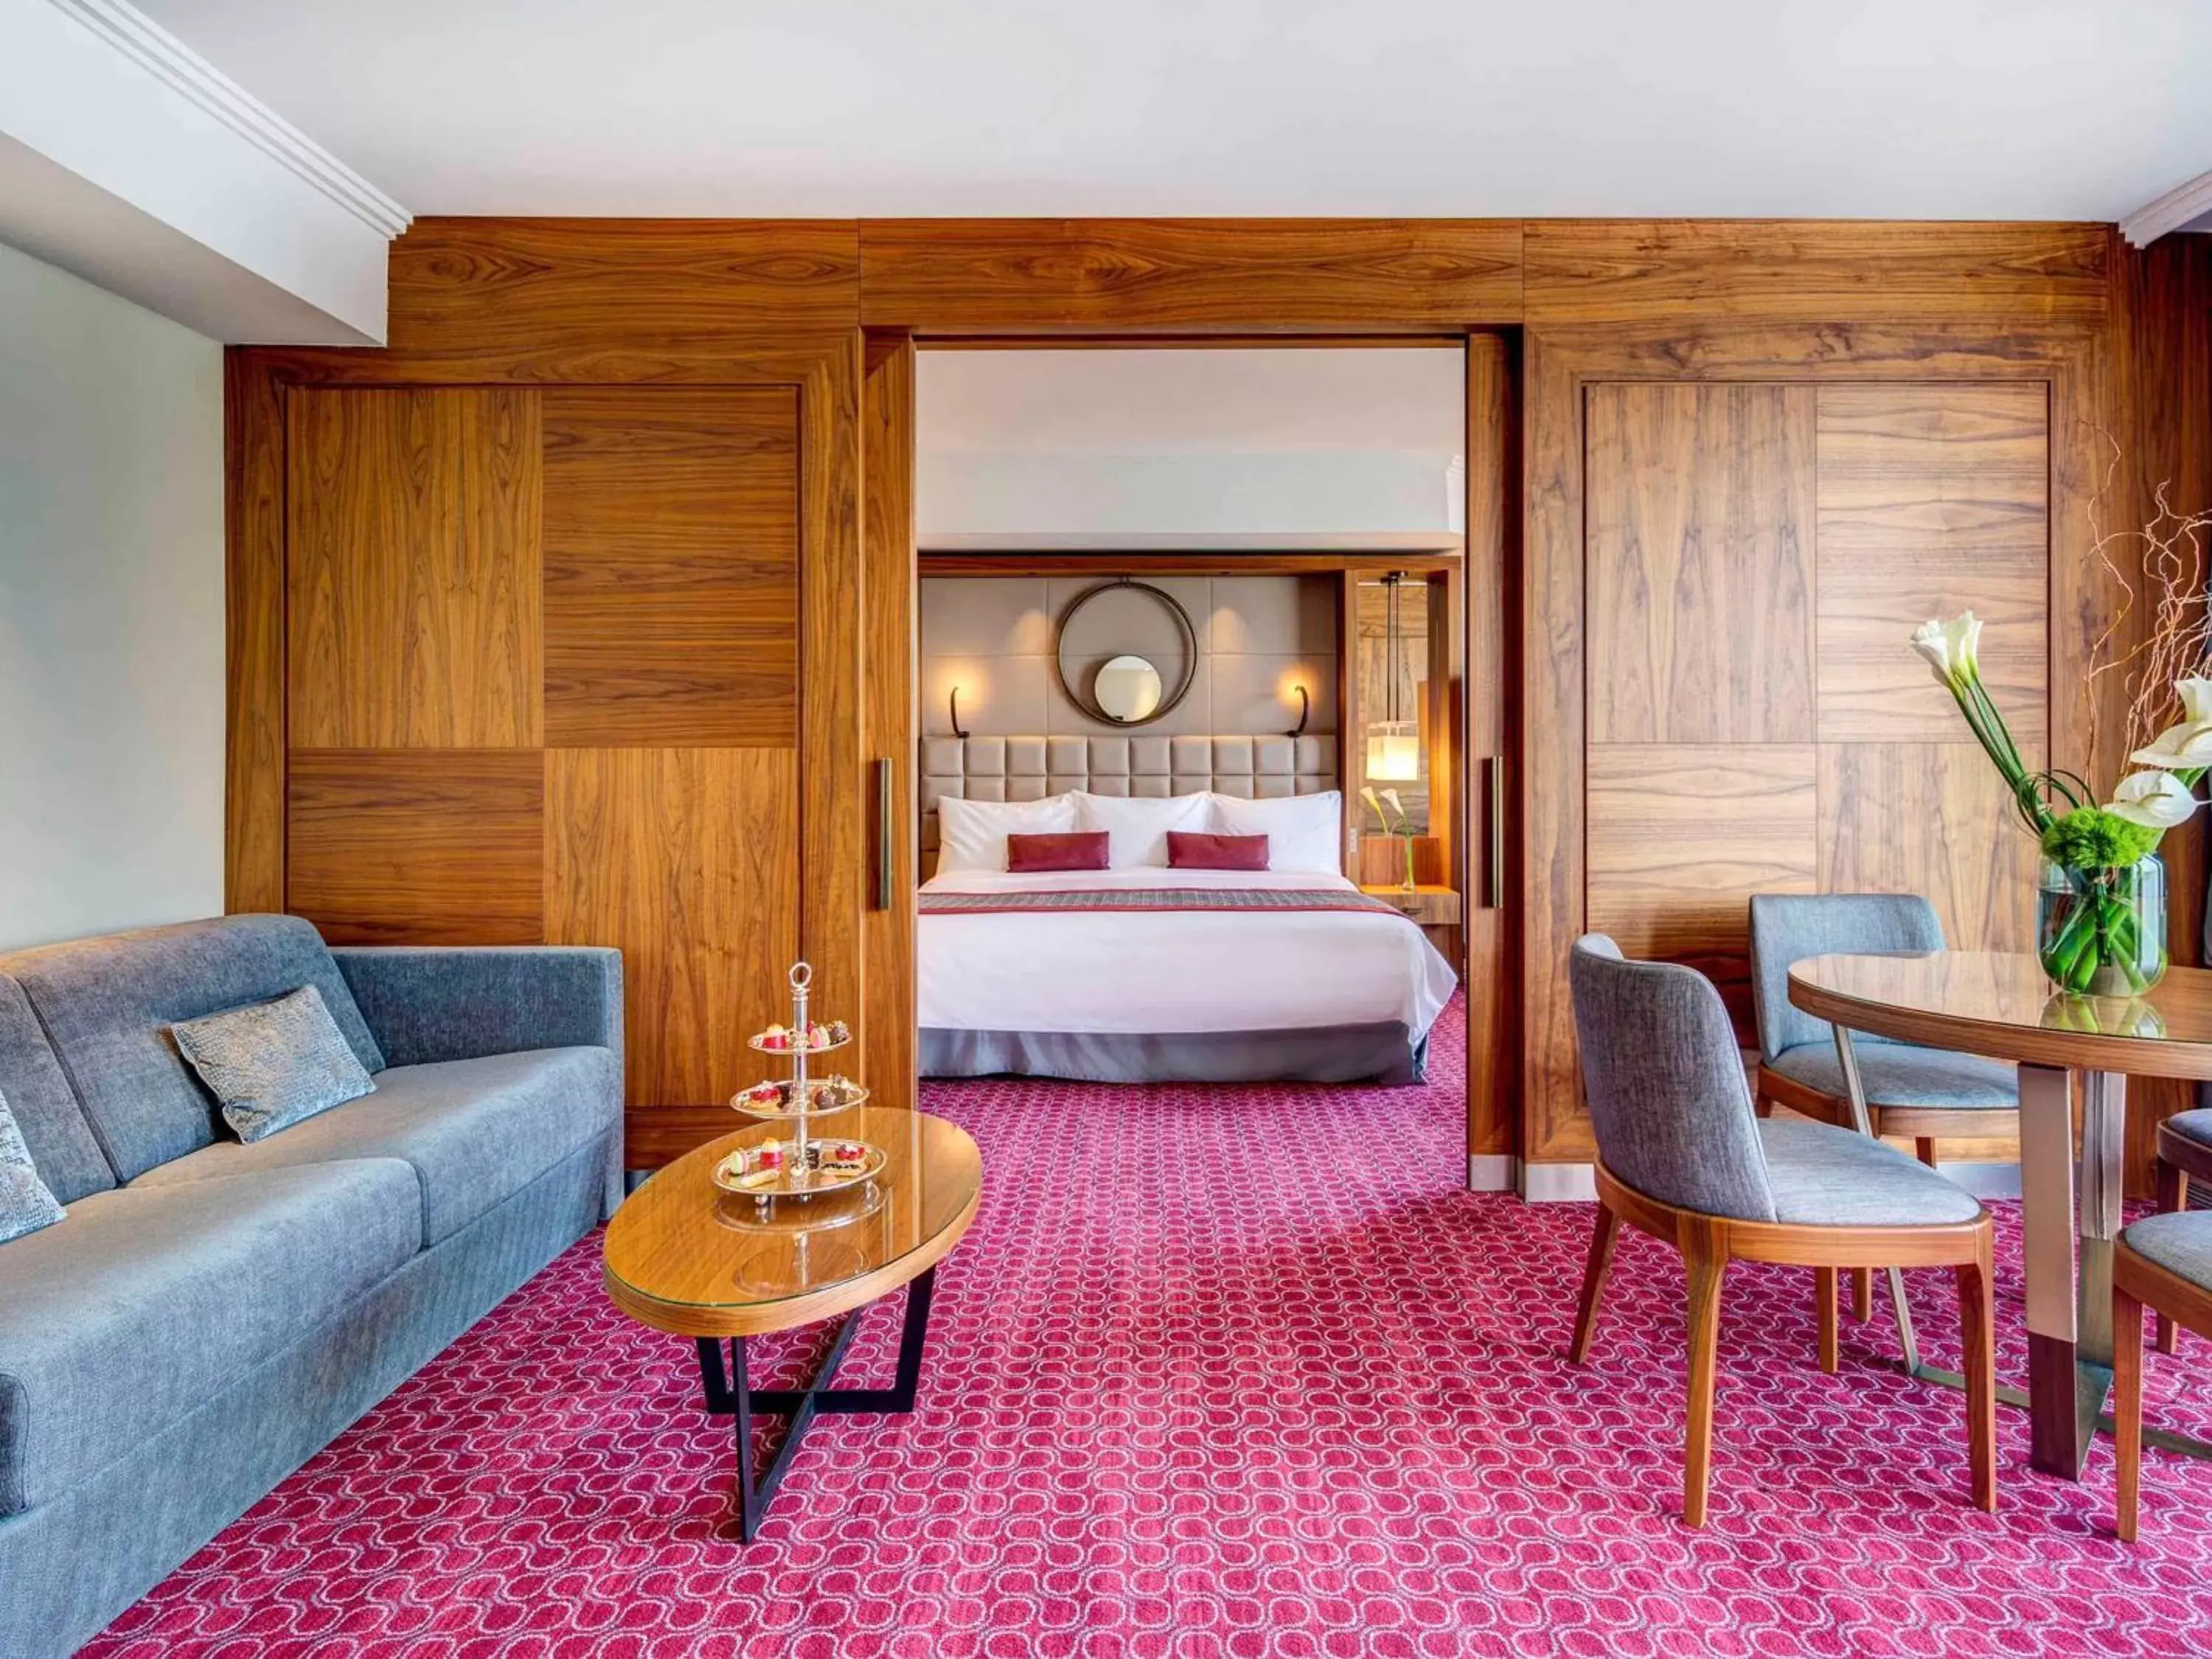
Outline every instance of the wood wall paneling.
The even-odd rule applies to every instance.
[[[543,942],[543,769],[538,751],[516,749],[442,750],[295,750],[289,759],[287,887],[282,908],[313,921],[333,945],[531,945]]]
[[[2033,949],[2037,848],[2035,836],[2021,825],[2006,788],[1978,745],[1969,743],[1858,743],[1820,744],[1820,889],[1828,892],[1919,892],[1936,904],[1949,945],[1957,949],[2015,951]],[[2040,750],[2026,750],[2031,769],[2043,763]]]
[[[1522,313],[1521,224],[1516,221],[1267,219],[1155,220],[866,220],[860,228],[863,322],[937,333],[1248,330],[1256,333],[1323,330],[1457,331],[1471,324],[1517,322]]]
[[[1589,752],[1588,926],[1613,937],[1627,955],[1686,962],[1716,980],[1742,1034],[1748,1037],[1747,901],[1755,893],[1815,892],[1819,877],[1817,757],[1812,744],[1646,744],[1593,745]]]
[[[799,410],[795,387],[703,389],[617,386],[555,389],[544,393],[544,699],[546,742],[560,746],[795,744],[799,725]]]
[[[229,912],[274,912],[283,908],[285,881],[285,579],[286,477],[284,390],[276,374],[257,356],[234,349],[225,356],[227,729],[225,766],[225,908]]]
[[[1632,322],[1662,336],[1692,320],[1703,324],[1751,319],[1820,325],[1917,319],[2100,322],[2106,312],[2109,228],[2087,223],[1881,222],[1841,221],[1530,220],[1524,238],[1527,320],[1532,328],[1595,322]],[[1847,357],[1855,343],[1838,334],[1831,349]]]
[[[2094,477],[2105,490],[2094,505],[2094,522],[2105,532],[2137,529],[2154,515],[2161,486],[2171,510],[2185,516],[2212,508],[2212,239],[2177,233],[2142,250],[2128,246],[2115,234],[2104,407]],[[2206,901],[2207,818],[2203,814],[2166,836],[2160,847],[2169,880],[2169,945],[2176,964],[2200,965]],[[2135,1079],[2130,1081],[2127,1154],[2130,1194],[2149,1196],[2157,1127],[2164,1118],[2197,1104],[2193,1085],[2169,1079]],[[2118,643],[2125,649],[2141,639],[2140,614],[2124,627]],[[2131,567],[2140,557],[2140,545],[2123,541]],[[2100,696],[2107,709],[2123,700],[2108,688]],[[2116,746],[2107,753],[2107,770],[2119,752]]]
[[[1466,831],[1457,871],[1464,886],[1463,936],[1468,967],[1468,1152],[1473,1157],[1512,1154],[1520,1145],[1519,884],[1516,858],[1519,840],[1512,773],[1500,775],[1497,801],[1505,822],[1493,823],[1490,765],[1508,766],[1517,752],[1520,485],[1516,360],[1510,340],[1478,332],[1467,342],[1468,529],[1462,585],[1466,614],[1466,677],[1456,700],[1465,727],[1462,821]],[[1504,867],[1491,869],[1493,855],[1503,855]]]
[[[744,1039],[769,1023],[790,1018],[785,973],[799,951],[799,778],[795,751],[757,747],[714,750],[635,747],[546,750],[544,856],[545,941],[616,946],[623,951],[629,1099],[632,1108],[713,1105],[763,1073]]]
[[[1903,643],[1920,621],[1972,609],[1987,623],[1979,653],[1984,679],[2021,744],[2045,743],[2048,730],[2049,416],[2047,386],[2034,384],[1828,386],[1819,390],[1817,648],[1820,738],[1827,742],[1957,742],[1964,729],[1954,702]]]
[[[1814,390],[1799,385],[1593,385],[1588,392],[1587,461],[1589,742],[1697,744],[1808,742],[1813,738],[1813,530]]]
[[[867,802],[868,908],[863,920],[865,1032],[862,1073],[882,1104],[914,1105],[918,1093],[915,939],[918,853],[914,795],[916,760],[917,588],[915,507],[915,349],[909,336],[877,334],[868,337],[862,393],[862,757],[874,788],[876,768],[884,766],[889,800]]]
[[[726,379],[728,359],[772,337],[805,340],[808,352],[858,324],[859,241],[854,222],[419,217],[392,246],[388,360],[406,360],[420,372],[435,361],[481,379],[586,380],[610,384],[663,380],[671,363],[720,359]]]
[[[487,390],[296,390],[288,398],[288,740],[295,749],[535,746],[542,738],[542,664],[539,397],[532,391]]]

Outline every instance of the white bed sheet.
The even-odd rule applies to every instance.
[[[1304,1029],[1401,1020],[1419,1042],[1452,995],[1457,975],[1422,932],[1401,917],[1357,911],[1085,911],[923,915],[918,918],[918,1019],[924,1029],[1122,1033],[1169,1033]],[[1357,890],[1342,876],[1310,872],[1145,869],[1041,874],[969,871],[932,878],[923,892],[990,892],[1180,887]]]

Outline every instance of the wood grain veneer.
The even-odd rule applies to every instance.
[[[1951,946],[1963,950],[2029,950],[2034,945],[2037,839],[2019,823],[2008,789],[1978,746],[1971,743],[1820,744],[1820,890],[1837,892],[1917,892],[1934,902]],[[2031,750],[2024,754],[2031,769],[2041,765],[2041,752]]]
[[[1150,330],[1283,331],[1325,330],[1455,331],[1472,323],[1513,323],[1521,318],[1521,224],[1518,221],[1270,219],[866,220],[860,228],[862,320],[871,326],[900,326],[927,332],[1036,333]]]
[[[623,951],[629,1097],[633,1109],[720,1102],[763,1073],[744,1039],[790,1013],[784,973],[800,953],[797,757],[790,750],[611,748],[548,750],[544,762],[544,936],[547,943],[612,945]],[[817,998],[823,1018],[838,1016],[835,998]]]
[[[542,740],[542,584],[540,527],[540,411],[538,393],[514,390],[301,390],[288,397],[287,664],[289,744],[297,748],[532,747]]]
[[[903,333],[876,333],[868,337],[862,392],[861,444],[863,530],[862,749],[872,787],[888,791],[888,801],[869,800],[867,852],[869,891],[861,933],[865,979],[864,1073],[879,1103],[914,1104],[919,1090],[915,1000],[915,896],[919,850],[914,830],[918,630],[916,616],[915,346]]]
[[[1919,319],[2100,322],[2106,313],[2109,228],[2095,224],[1762,220],[1529,220],[1524,240],[1527,320],[1532,328],[1592,321],[1634,322],[1662,335],[1692,318],[1703,322],[1750,319],[1822,325]]]
[[[1817,636],[1820,737],[1826,741],[1955,743],[1964,732],[1954,701],[1900,643],[1923,619],[1948,617],[1970,608],[1986,623],[1979,657],[1984,680],[2021,744],[2043,744],[2047,734],[2048,674],[2050,409],[2045,384],[1826,386],[1818,390]]]
[[[1751,894],[1817,891],[1819,851],[1816,755],[1813,744],[1593,745],[1588,756],[1588,927],[1613,936],[1628,956],[1680,961],[1703,972],[1720,988],[1741,1037],[1752,1037],[1747,905]]]
[[[544,393],[544,699],[546,742],[558,745],[793,746],[799,726],[799,409],[795,387],[714,389],[619,386],[556,389]]]
[[[1586,480],[1590,743],[1790,743],[1814,737],[1812,593],[1814,399],[1812,387],[1769,385],[1594,385],[1588,392]]]
[[[1462,581],[1466,616],[1466,678],[1458,702],[1462,721],[1462,854],[1456,867],[1463,891],[1462,932],[1466,959],[1469,1155],[1495,1156],[1514,1153],[1521,1139],[1518,1101],[1522,1041],[1518,999],[1520,927],[1517,788],[1513,775],[1517,744],[1521,509],[1516,363],[1512,342],[1498,334],[1475,333],[1467,342],[1468,526]],[[1502,770],[1493,799],[1491,770]]]
[[[2050,534],[2053,539],[2051,649],[2054,664],[2085,661],[2096,617],[2110,615],[2116,596],[2087,554],[2084,513],[2098,415],[2100,329],[2059,305],[2049,320],[1995,316],[1814,325],[1750,316],[1736,322],[1632,320],[1532,327],[1527,346],[1525,636],[1545,646],[1522,656],[1524,894],[1529,914],[1524,944],[1523,1157],[1540,1161],[1587,1158],[1594,1152],[1583,1116],[1564,964],[1571,939],[1590,922],[1588,848],[1601,835],[1589,808],[1584,678],[1589,672],[1584,415],[1594,387],[1628,382],[1760,382],[1825,387],[1942,382],[2006,383],[2041,388],[2050,407]],[[2111,716],[2055,702],[2051,710],[2051,757],[2078,769],[2100,732],[2109,744]],[[1897,317],[1913,315],[1901,299]]]
[[[535,750],[295,750],[289,760],[287,883],[283,908],[314,921],[331,943],[365,945],[531,945],[543,942],[543,763]]]
[[[714,1165],[739,1146],[781,1136],[780,1126],[763,1124],[722,1134],[675,1162],[629,1198],[607,1228],[603,1279],[610,1297],[628,1314],[654,1328],[693,1337],[741,1337],[794,1328],[864,1306],[919,1276],[956,1247],[975,1216],[984,1176],[980,1151],[967,1133],[942,1117],[871,1104],[824,1121],[823,1132],[865,1140],[886,1153],[884,1170],[872,1182],[883,1197],[876,1211],[836,1231],[846,1277],[826,1274],[823,1252],[794,1231],[752,1231],[741,1278],[732,1270],[732,1217],[749,1219],[757,1212],[751,1199],[721,1194],[710,1179]]]
[[[609,383],[654,379],[647,365],[696,349],[726,354],[732,343],[771,336],[826,336],[850,330],[858,321],[859,232],[850,220],[775,221],[422,217],[392,244],[389,284],[390,353],[411,359],[442,358],[462,365],[589,353],[599,366],[596,378]]]
[[[226,701],[224,902],[228,912],[273,912],[283,908],[285,884],[285,528],[286,523],[284,388],[265,362],[251,354],[232,349],[225,354]]]

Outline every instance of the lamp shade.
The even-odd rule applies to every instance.
[[[1366,741],[1364,775],[1370,781],[1394,782],[1417,781],[1419,775],[1419,744],[1412,722],[1387,722],[1370,726]]]

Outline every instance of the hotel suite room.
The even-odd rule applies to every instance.
[[[999,18],[706,7],[329,6],[233,0],[0,0],[0,1658],[185,1654],[2170,1653],[2212,1646],[2212,1240],[2211,978],[2202,776],[2212,764],[2212,20],[2164,0],[1997,19],[1963,3],[1786,19],[1733,4],[1668,21],[1606,3],[1469,20],[1427,4]]]

